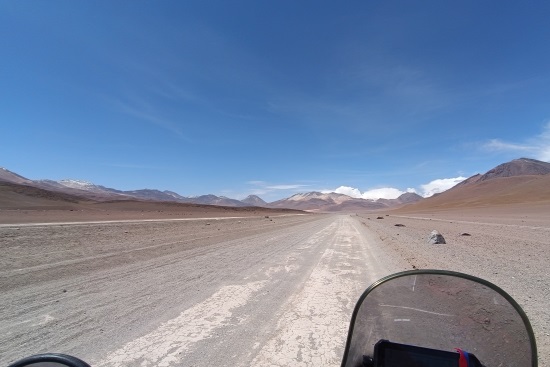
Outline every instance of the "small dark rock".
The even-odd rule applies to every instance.
[[[394,226],[399,227],[407,227],[403,224],[397,223],[399,224],[395,224]]]
[[[464,236],[471,236],[471,234],[467,233],[462,233],[459,235]]]
[[[383,219],[385,218],[380,216],[375,219]]]

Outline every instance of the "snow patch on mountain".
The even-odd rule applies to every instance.
[[[96,185],[88,181],[80,180],[69,179],[66,179],[57,181],[60,184],[66,187],[77,189],[82,189],[87,190],[87,189],[96,187]]]

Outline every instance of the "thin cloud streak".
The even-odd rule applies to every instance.
[[[304,188],[311,187],[311,185],[305,184],[272,184],[265,181],[259,180],[252,180],[245,183],[253,187],[246,191],[252,195],[256,195],[262,197],[263,200],[269,201],[272,199],[277,200],[283,197],[289,197],[299,192],[303,191]]]
[[[267,189],[278,190],[292,190],[299,189],[304,187],[308,187],[310,185],[295,184],[291,184],[289,185],[278,185],[266,186]]]
[[[172,121],[163,118],[153,113],[143,111],[133,107],[127,104],[122,102],[118,102],[118,105],[124,113],[133,117],[152,123],[152,124],[170,132],[183,139],[186,141],[191,142],[191,139],[184,135],[180,128]]]
[[[119,168],[140,169],[162,170],[176,170],[176,168],[168,167],[163,167],[151,165],[130,164],[107,163],[106,163],[104,166]]]
[[[495,152],[523,152],[531,155],[538,160],[549,162],[550,160],[550,121],[545,124],[541,133],[531,138],[527,139],[523,142],[508,142],[498,139],[492,139],[482,145],[482,149]]]

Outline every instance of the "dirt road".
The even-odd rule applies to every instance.
[[[512,294],[526,310],[533,323],[539,345],[541,366],[548,362],[548,249],[547,244],[548,226],[462,222],[448,219],[397,217],[389,216],[382,220],[353,215],[297,215],[290,216],[143,222],[121,222],[19,226],[9,225],[0,228],[0,366],[30,354],[51,351],[74,354],[98,366],[339,366],[354,303],[363,290],[375,280],[394,272],[416,268],[438,268],[462,271],[493,281]],[[426,236],[434,228],[446,235],[449,246],[426,246]],[[458,236],[462,232],[469,232],[471,236]]]
[[[190,221],[70,224],[58,225],[6,226],[0,228],[3,255],[0,261],[0,356],[2,365],[29,354],[52,351],[74,354],[99,366],[159,366],[178,365],[195,366],[304,365],[339,365],[349,320],[355,301],[366,286],[376,279],[393,271],[402,270],[402,266],[374,248],[365,239],[361,222],[347,216],[307,216],[214,219]]]

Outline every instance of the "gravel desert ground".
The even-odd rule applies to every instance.
[[[111,221],[106,223],[38,224],[48,219],[36,213],[26,226],[15,224],[30,216],[23,213],[0,226],[0,245],[2,249],[0,284],[1,365],[37,352],[54,351],[75,354],[99,366],[150,365],[238,366],[261,365],[284,366],[339,365],[351,313],[357,297],[374,280],[397,271],[432,268],[455,270],[484,278],[496,284],[512,295],[527,312],[537,336],[540,366],[550,364],[549,259],[550,214],[542,208],[515,206],[430,213],[361,213],[326,215],[265,215],[177,220],[165,213],[157,213],[155,220],[168,217],[168,221]],[[427,236],[435,228],[447,239],[447,245],[426,245]],[[74,222],[71,211],[65,217],[58,212],[54,218],[58,222]]]
[[[550,365],[550,235],[550,213],[547,206],[528,206],[515,205],[486,208],[455,210],[427,213],[408,213],[392,214],[382,220],[376,220],[377,216],[360,214],[371,233],[390,250],[395,251],[412,266],[423,269],[429,268],[453,270],[474,275],[490,281],[502,288],[512,296],[526,312],[530,319],[537,339],[539,355],[539,365],[544,366]],[[427,245],[426,240],[429,233],[434,229],[443,234],[448,244],[442,245]],[[394,224],[404,224],[403,228]]]

